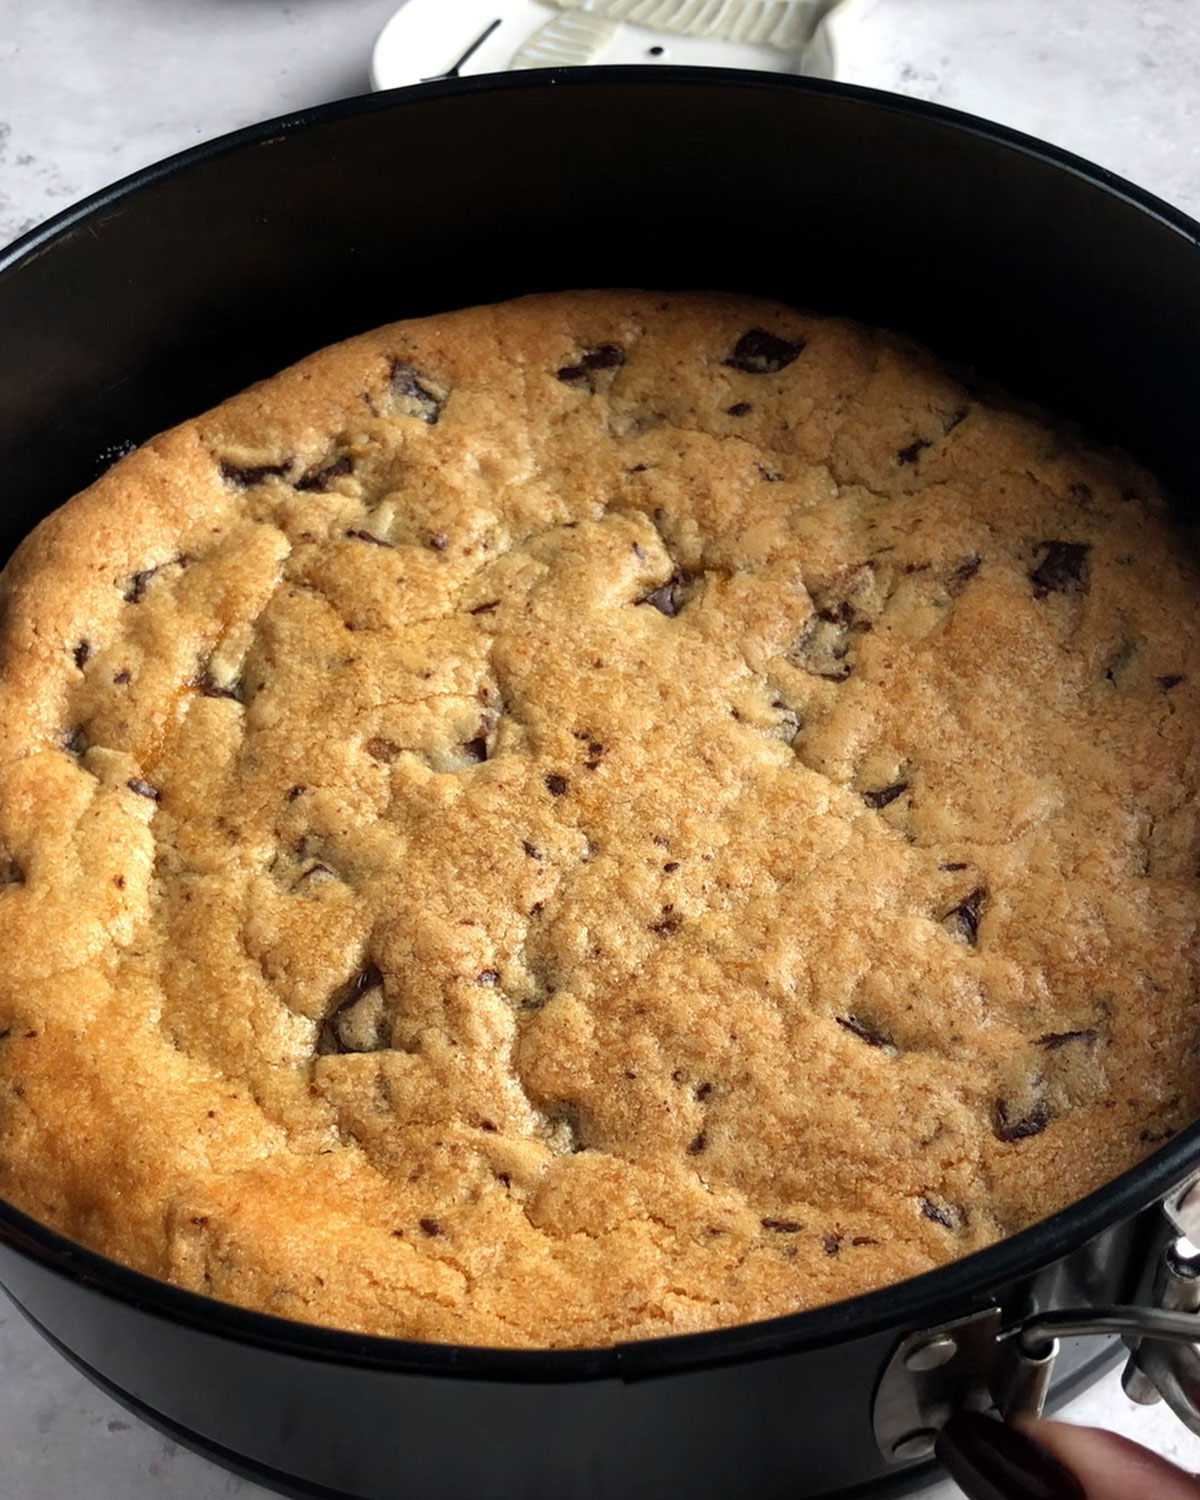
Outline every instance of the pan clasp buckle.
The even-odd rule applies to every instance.
[[[994,1305],[948,1323],[910,1335],[901,1341],[884,1371],[875,1395],[873,1418],[876,1439],[883,1457],[896,1464],[930,1457],[939,1429],[958,1411],[992,1412],[1007,1420],[1041,1415],[1061,1338],[1121,1336],[1131,1351],[1122,1379],[1126,1394],[1143,1405],[1163,1400],[1192,1431],[1200,1435],[1200,1172],[1167,1197],[1162,1209],[1172,1230],[1153,1279],[1150,1305],[1107,1306],[1034,1312],[1005,1327],[1001,1310]]]

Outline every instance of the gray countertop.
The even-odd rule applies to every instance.
[[[0,0],[0,244],[80,198],[141,166],[224,131],[311,104],[366,91],[369,48],[399,0],[105,0]],[[868,0],[864,0],[843,27],[839,77],[913,94],[1002,121],[1086,155],[1200,217],[1200,2],[1194,0]],[[198,1500],[266,1494],[163,1439],[79,1378],[4,1301],[0,1301],[0,1494],[8,1500]],[[1071,1407],[1072,1419],[1116,1428],[1194,1468],[1200,1466],[1200,1444],[1160,1409],[1134,1408],[1111,1375]],[[946,1484],[928,1491],[928,1500],[949,1500],[956,1491]]]

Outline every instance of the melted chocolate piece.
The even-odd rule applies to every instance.
[[[980,915],[982,906],[988,895],[987,888],[978,887],[954,908],[949,911],[943,919],[943,923],[951,935],[972,946],[977,946]]]
[[[322,1025],[317,1047],[318,1055],[344,1054],[387,1050],[387,1043],[378,1030],[369,1038],[354,1036],[352,1009],[369,991],[383,987],[383,975],[374,961],[369,961],[359,973],[333,995],[329,1011]]]
[[[1046,554],[1030,575],[1036,598],[1045,598],[1049,593],[1082,594],[1087,592],[1088,576],[1088,555],[1091,549],[1091,544],[1053,540],[1040,543]]]
[[[672,618],[678,615],[690,596],[690,577],[686,572],[678,571],[667,582],[636,601],[638,605],[649,604],[666,617]]]
[[[550,773],[544,777],[544,783],[551,794],[556,797],[565,795],[569,789],[569,783],[566,777],[556,773]]]
[[[1045,1130],[1051,1119],[1049,1108],[1043,1100],[1036,1101],[1025,1115],[1014,1115],[1012,1106],[1005,1099],[998,1099],[994,1103],[992,1117],[992,1131],[998,1140],[1008,1143],[1038,1135]]]
[[[594,392],[596,384],[590,378],[594,372],[619,368],[626,363],[627,353],[622,347],[607,343],[585,352],[577,364],[559,368],[556,373],[559,380],[565,383],[587,382]]]
[[[854,1015],[844,1017],[838,1016],[834,1018],[837,1024],[870,1046],[877,1048],[888,1048],[894,1045],[889,1037],[866,1024]]]
[[[796,361],[805,346],[805,340],[789,340],[760,329],[752,329],[740,337],[732,353],[724,362],[726,366],[750,374],[761,375],[778,373]]]
[[[918,436],[914,441],[897,453],[896,458],[896,463],[902,466],[915,464],[922,452],[932,446],[931,440]]]
[[[899,782],[883,789],[863,794],[863,799],[868,807],[876,810],[884,808],[904,794],[910,785],[906,782]]]
[[[673,905],[669,904],[662,907],[662,914],[659,921],[650,925],[649,930],[659,936],[665,938],[673,935],[679,931],[683,924],[683,917],[675,911]]]
[[[939,1204],[927,1198],[921,1198],[921,1210],[924,1217],[945,1228],[952,1230],[958,1228],[958,1219],[953,1210],[947,1206]]]
[[[805,1227],[803,1223],[797,1221],[783,1220],[771,1218],[762,1218],[760,1222],[763,1228],[773,1232],[787,1234],[794,1234],[802,1232]]]
[[[1049,1051],[1056,1051],[1063,1047],[1073,1043],[1094,1044],[1098,1039],[1099,1033],[1094,1029],[1089,1028],[1059,1033],[1046,1033],[1036,1038],[1033,1044]]]
[[[947,579],[946,586],[949,593],[953,596],[957,596],[969,581],[976,576],[982,563],[981,555],[973,554],[958,565]]]
[[[397,359],[392,362],[390,381],[391,390],[397,410],[404,414],[423,421],[430,426],[437,424],[444,405],[445,397],[440,397],[424,383],[428,378],[403,361]]]
[[[295,485],[298,491],[325,493],[333,480],[350,475],[353,470],[353,464],[349,455],[344,455],[321,470],[312,472],[302,477]]]
[[[347,538],[358,539],[382,548],[393,549],[395,544],[364,529],[349,529],[346,533]]]
[[[278,465],[238,466],[222,458],[219,465],[222,477],[228,482],[239,488],[249,488],[259,484],[269,477],[285,477],[291,466],[291,460]]]

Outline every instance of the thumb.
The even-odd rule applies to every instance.
[[[1129,1440],[1107,1431],[1049,1421],[1022,1423],[1025,1432],[1056,1458],[1080,1480],[1088,1500],[1200,1500],[1200,1480]]]

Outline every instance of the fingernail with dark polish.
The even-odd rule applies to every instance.
[[[1087,1500],[1079,1480],[1052,1455],[1027,1434],[1004,1423],[976,1413],[966,1412],[953,1416],[936,1439],[936,1456],[970,1500]]]

